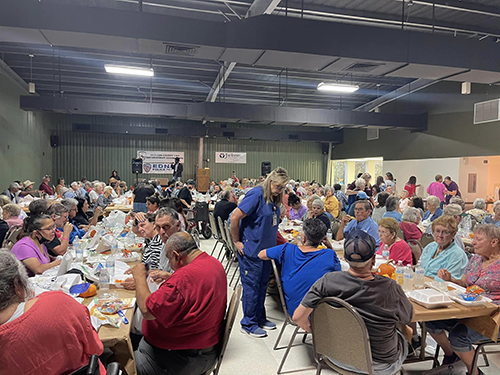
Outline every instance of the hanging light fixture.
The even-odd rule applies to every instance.
[[[320,91],[335,92],[348,93],[352,93],[358,90],[360,86],[356,85],[353,85],[337,83],[329,83],[321,82],[316,88]]]
[[[130,75],[141,76],[153,77],[154,75],[154,70],[151,68],[142,68],[126,66],[112,65],[106,64],[105,67],[106,72],[116,74]]]

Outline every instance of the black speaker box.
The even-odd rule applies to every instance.
[[[261,175],[265,177],[267,174],[271,173],[271,162],[262,162],[261,167]]]
[[[59,136],[55,135],[51,135],[50,137],[50,141],[51,147],[55,148],[58,147],[59,147]]]

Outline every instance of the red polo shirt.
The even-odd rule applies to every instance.
[[[142,324],[142,331],[145,338],[150,344],[158,348],[174,350],[201,349],[213,346],[219,342],[221,325],[224,318],[227,301],[227,281],[224,269],[219,261],[206,253],[202,253],[186,266],[179,269],[153,293],[146,299],[146,306],[149,312],[154,316],[155,320],[144,320]]]

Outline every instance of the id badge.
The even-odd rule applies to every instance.
[[[273,215],[273,221],[272,225],[273,227],[278,225],[278,220],[277,215],[275,212]]]

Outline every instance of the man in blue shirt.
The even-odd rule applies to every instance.
[[[355,208],[354,210],[355,220],[353,220],[352,216],[346,215],[343,218],[339,229],[337,235],[336,240],[343,240],[346,234],[356,229],[362,230],[368,234],[376,240],[377,249],[380,244],[380,239],[378,233],[378,226],[375,222],[371,217],[372,208],[370,202],[365,200],[355,201]]]

